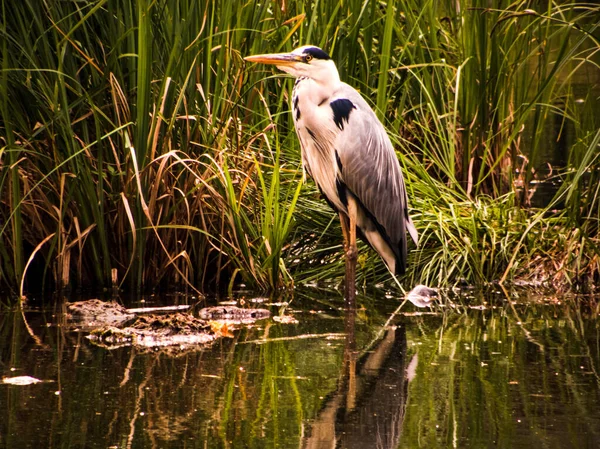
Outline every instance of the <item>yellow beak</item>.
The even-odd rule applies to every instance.
[[[290,66],[295,64],[299,62],[304,62],[302,56],[296,55],[289,53],[279,53],[277,54],[268,54],[248,56],[244,58],[246,61],[258,63],[269,64],[279,66]]]

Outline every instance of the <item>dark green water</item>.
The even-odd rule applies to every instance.
[[[394,299],[359,296],[356,316],[345,311],[339,294],[298,293],[288,308],[299,324],[283,324],[268,319],[253,327],[234,331],[234,338],[224,338],[207,348],[183,351],[143,351],[126,348],[108,350],[94,346],[81,334],[67,328],[59,305],[54,311],[29,310],[23,315],[18,311],[0,312],[0,377],[31,376],[44,382],[24,386],[0,384],[0,448],[403,448],[470,447],[533,448],[600,448],[600,305],[595,299],[542,296],[498,301],[483,310],[465,307],[448,307],[427,313],[406,303],[396,316],[391,315],[400,303]],[[280,307],[270,307],[277,314]]]

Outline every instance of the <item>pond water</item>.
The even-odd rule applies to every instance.
[[[32,306],[24,311],[6,309],[0,313],[0,377],[30,376],[42,382],[28,385],[0,384],[0,447],[7,448],[430,448],[442,447],[561,448],[600,448],[600,304],[595,298],[533,295],[458,297],[443,307],[418,309],[395,298],[387,299],[383,293],[357,296],[357,311],[347,311],[339,292],[298,291],[288,306],[259,304],[275,314],[293,315],[298,323],[284,323],[269,319],[234,331],[209,346],[167,350],[144,350],[127,347],[108,349],[96,346],[83,334],[65,324],[64,303],[49,310]],[[186,302],[186,298],[163,298],[161,303]],[[138,300],[126,305],[138,308]]]

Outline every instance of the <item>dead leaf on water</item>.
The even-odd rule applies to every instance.
[[[209,321],[210,326],[213,333],[217,336],[223,337],[232,338],[235,336],[233,334],[230,330],[227,323],[219,321]]]

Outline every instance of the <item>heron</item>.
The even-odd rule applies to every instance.
[[[273,65],[296,78],[292,93],[292,111],[296,132],[300,142],[303,169],[313,180],[329,204],[339,215],[344,241],[346,274],[345,281],[346,297],[354,298],[357,255],[357,234],[378,253],[391,273],[398,276],[405,273],[407,261],[407,232],[417,245],[418,241],[417,231],[409,215],[406,189],[400,165],[393,146],[383,125],[358,91],[341,80],[335,64],[327,52],[315,46],[306,45],[287,53],[265,54],[244,57],[246,61]]]

